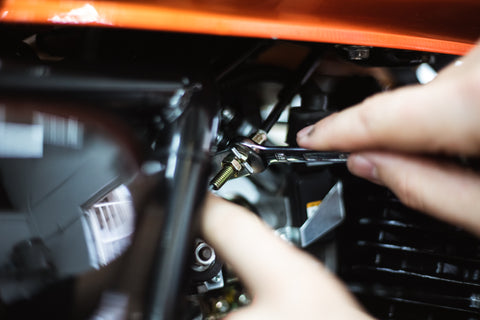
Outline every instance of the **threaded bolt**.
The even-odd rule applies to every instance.
[[[232,165],[226,163],[216,176],[212,179],[211,184],[212,185],[214,190],[219,190],[228,180],[234,176],[236,171],[235,170]]]

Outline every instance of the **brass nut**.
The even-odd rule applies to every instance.
[[[260,130],[255,133],[251,140],[260,145],[264,143],[267,139],[267,133],[265,131],[261,130]]]
[[[233,159],[230,163],[232,167],[233,167],[235,171],[240,172],[242,169],[242,165],[237,159]]]

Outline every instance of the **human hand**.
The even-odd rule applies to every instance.
[[[314,125],[303,129],[297,135],[297,142],[302,147],[321,150],[339,150],[352,152],[348,160],[348,168],[354,174],[390,188],[405,204],[419,210],[430,213],[444,220],[461,226],[480,236],[480,175],[470,170],[447,163],[433,160],[424,155],[437,154],[459,156],[480,156],[480,47],[478,47],[462,59],[464,63],[459,66],[451,65],[439,74],[435,80],[428,84],[407,87],[376,95],[353,107],[320,121]]]
[[[312,257],[296,248],[280,238],[259,219],[245,209],[213,196],[208,196],[202,214],[201,231],[206,241],[215,248],[216,252],[232,267],[253,297],[252,305],[228,315],[227,320],[284,319],[325,319],[371,319],[356,302],[342,283],[319,262]]]

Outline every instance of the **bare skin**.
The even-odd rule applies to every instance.
[[[257,217],[244,208],[212,196],[208,196],[203,212],[202,219],[202,232],[207,242],[213,245],[220,256],[231,265],[254,298],[252,305],[228,316],[227,320],[294,319],[372,319],[361,308],[342,283],[320,263],[308,254],[297,249],[274,234],[272,230]]]
[[[377,95],[355,106],[306,128],[298,133],[297,140],[300,146],[313,149],[351,151],[347,166],[352,173],[376,183],[389,187],[405,204],[465,228],[480,236],[480,175],[470,170],[447,163],[432,160],[431,155],[480,156],[480,47],[464,58],[462,66],[451,66],[445,70],[430,84],[423,86],[412,86]],[[228,320],[285,319],[372,319],[355,300],[344,285],[320,263],[312,257],[288,244],[275,235],[264,223],[245,209],[209,195],[202,211],[201,231],[205,239],[213,246],[221,257],[233,267],[254,298],[252,305],[228,316]],[[141,283],[131,283],[130,264],[136,262],[139,256],[151,254],[151,248],[139,245],[155,241],[138,236],[134,245],[138,249],[134,255],[121,259],[127,268],[115,268],[114,277],[105,277],[105,287],[110,287],[114,279],[123,279],[114,286],[115,290],[131,293],[130,314],[138,312],[142,304]],[[80,282],[78,291],[84,293],[101,288],[99,280]],[[77,298],[81,305],[94,305],[99,295],[86,297],[78,293]],[[142,265],[142,274],[146,274],[148,261]],[[150,226],[152,222],[145,218],[144,226]],[[156,223],[161,223],[156,215],[151,215]],[[152,213],[159,208],[152,207]]]
[[[459,156],[480,156],[480,62],[480,48],[478,47],[463,59],[463,64],[459,66],[452,65],[440,73],[435,80],[424,86],[411,86],[374,96],[358,105],[301,130],[297,135],[297,143],[303,147],[321,150],[343,150],[353,152],[348,161],[348,167],[352,173],[374,182],[388,187],[407,205],[469,230],[480,236],[480,204],[477,200],[480,196],[480,175],[476,172],[447,163],[430,159],[436,154]]]
[[[465,228],[480,236],[480,175],[470,170],[431,159],[431,155],[480,156],[480,47],[464,57],[462,66],[450,66],[428,85],[408,87],[377,95],[356,106],[334,115],[300,131],[297,136],[297,141],[300,146],[312,149],[352,151],[348,164],[349,170],[354,174],[390,188],[405,204]],[[358,304],[341,282],[313,258],[282,241],[264,224],[247,210],[211,196],[207,200],[202,217],[202,232],[205,238],[236,271],[254,297],[253,305],[229,315],[228,320],[283,319],[367,319],[371,318]]]

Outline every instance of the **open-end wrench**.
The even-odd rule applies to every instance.
[[[304,163],[308,165],[324,165],[340,163],[345,163],[348,158],[348,153],[341,152],[319,151],[314,151],[302,148],[280,147],[275,147],[260,145],[245,137],[231,147],[230,152],[222,161],[222,171],[214,177],[211,183],[212,187],[218,190],[226,181],[232,177],[239,177],[262,172],[271,164],[282,163]],[[230,171],[226,180],[226,175],[221,172]]]

